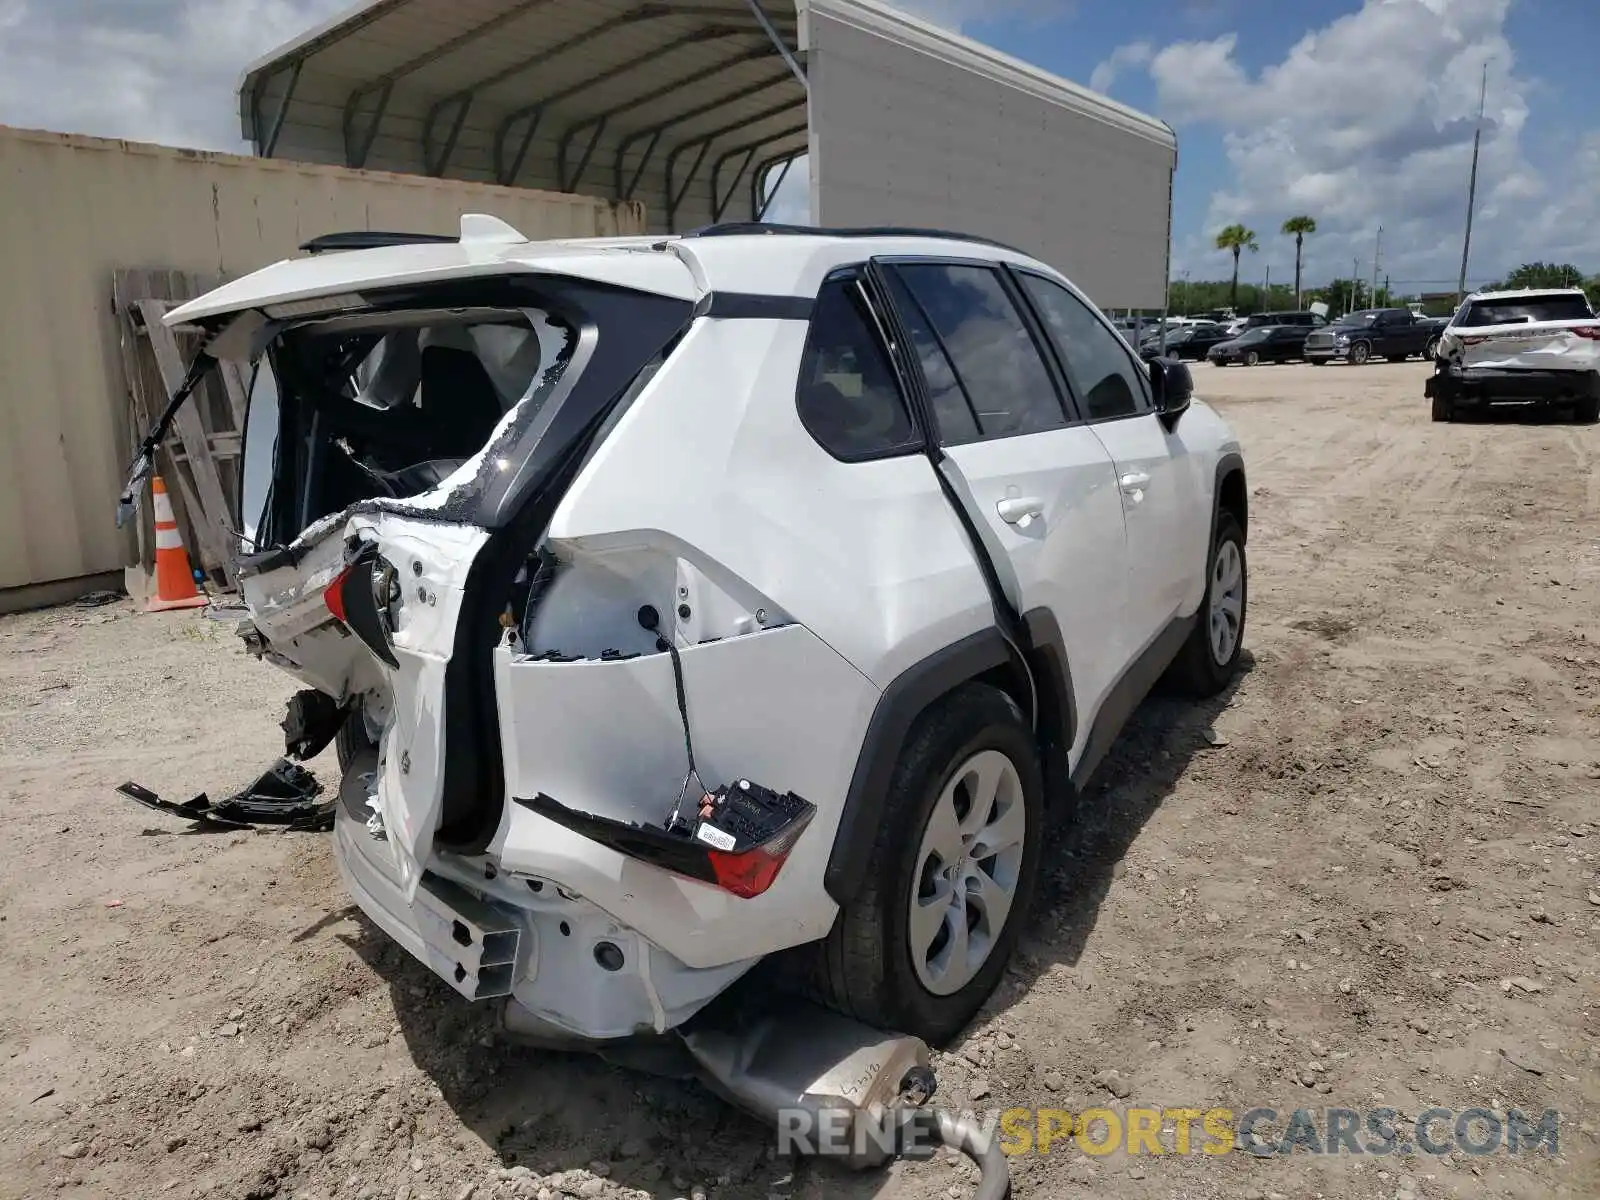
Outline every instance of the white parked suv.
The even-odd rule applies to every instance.
[[[1576,422],[1587,424],[1600,420],[1600,323],[1582,289],[1574,288],[1478,292],[1467,297],[1440,336],[1434,353],[1435,371],[1424,386],[1434,421],[1452,421],[1461,415],[1505,404],[1568,408]]]
[[[590,1043],[676,1028],[768,956],[805,964],[820,999],[869,1022],[943,1042],[972,1016],[1004,971],[1035,889],[1045,833],[1094,771],[1130,712],[1163,673],[1204,694],[1227,687],[1240,655],[1246,608],[1246,485],[1239,444],[1175,362],[1143,366],[1097,309],[1061,275],[1023,253],[974,238],[925,231],[719,227],[680,237],[530,243],[493,218],[467,217],[460,241],[355,236],[233,282],[170,315],[213,331],[212,357],[260,357],[247,430],[245,512],[252,544],[240,563],[248,645],[306,683],[285,724],[306,755],[337,739],[345,771],[333,846],[345,881],[369,917],[468,998],[505,998],[505,1024],[528,1037]]]

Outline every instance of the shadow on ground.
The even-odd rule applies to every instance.
[[[663,1078],[617,1067],[595,1056],[536,1050],[505,1043],[496,1036],[493,1009],[467,1003],[360,915],[360,933],[343,938],[389,987],[398,1024],[414,1062],[438,1084],[445,1103],[497,1156],[504,1169],[526,1168],[560,1191],[552,1175],[591,1170],[599,1163],[611,1183],[662,1198],[689,1196],[697,1184],[728,1200],[764,1200],[776,1190],[800,1200],[869,1200],[891,1188],[887,1172],[851,1173],[831,1164],[777,1159],[773,1132],[690,1080]],[[1203,734],[1230,701],[1238,679],[1224,694],[1201,703],[1157,694],[1137,711],[1072,816],[1049,840],[1040,897],[1013,978],[1027,986],[1054,963],[1076,964],[1123,858],[1195,756],[1208,746]],[[1255,665],[1246,651],[1240,678]]]

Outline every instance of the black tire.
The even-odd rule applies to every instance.
[[[1431,401],[1431,419],[1435,422],[1450,422],[1454,420],[1454,413],[1453,408],[1447,400],[1442,397],[1436,396]]]
[[[1351,345],[1348,355],[1349,362],[1354,365],[1364,365],[1369,361],[1371,354],[1371,348],[1369,344],[1363,341],[1358,341]]]
[[[1593,424],[1600,420],[1600,396],[1591,395],[1576,402],[1573,409],[1573,418],[1576,424]]]
[[[1248,612],[1248,565],[1244,535],[1236,519],[1227,511],[1218,516],[1216,531],[1207,559],[1207,585],[1194,628],[1174,662],[1170,673],[1172,681],[1184,692],[1197,697],[1215,696],[1226,688],[1235,676],[1243,646]],[[1239,627],[1231,652],[1224,661],[1219,662],[1214,652],[1210,635],[1211,605],[1216,584],[1215,569],[1223,545],[1231,543],[1237,551],[1241,572]]]
[[[1252,367],[1257,365],[1260,361],[1260,356],[1258,352],[1254,350],[1250,350],[1245,354],[1243,359],[1244,365]]]
[[[346,719],[335,739],[336,752],[342,775],[348,772],[352,763],[365,754],[377,748],[368,735],[364,718],[358,705]]]
[[[914,723],[890,783],[883,815],[858,895],[842,910],[827,938],[817,945],[810,990],[824,1005],[879,1028],[910,1033],[934,1045],[943,1045],[965,1027],[997,987],[1012,956],[1036,891],[1044,826],[1043,778],[1032,733],[1016,702],[996,687],[967,683],[932,706]],[[919,855],[924,831],[944,789],[961,765],[983,750],[998,750],[1012,762],[1018,777],[1026,825],[1013,903],[985,962],[968,983],[950,995],[938,995],[923,984],[913,962],[909,925],[913,889],[921,886]]]
[[[1433,338],[1428,341],[1422,353],[1422,358],[1426,361],[1434,361],[1437,357],[1437,351],[1439,342],[1437,338]]]

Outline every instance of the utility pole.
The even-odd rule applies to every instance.
[[[1263,298],[1262,303],[1263,311],[1270,311],[1270,264],[1265,269],[1265,279],[1263,287]]]
[[[1485,108],[1488,60],[1483,66],[1480,90],[1480,104],[1474,138],[1463,248],[1456,300],[1458,306],[1465,295],[1476,187],[1478,172],[1482,125]]]
[[[1375,239],[1370,299],[1372,304],[1376,306],[1376,301],[1379,260],[1381,246],[1382,224],[1377,227]]]
[[[1350,302],[1347,311],[1356,311],[1357,307],[1360,269],[1358,258],[1353,258],[1350,294]]]

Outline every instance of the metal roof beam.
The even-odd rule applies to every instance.
[[[795,135],[810,131],[808,122],[728,150],[713,164],[712,177],[712,209],[714,222],[720,222],[737,189],[740,180],[755,158],[756,152],[763,147]],[[741,160],[726,193],[722,193],[719,182],[724,166],[735,159]]]
[[[790,82],[790,76],[786,73],[748,86],[715,100],[697,105],[653,127],[635,132],[622,140],[616,152],[614,162],[615,198],[621,200],[631,199],[663,136],[673,128],[714,112],[730,104]],[[648,141],[643,155],[631,178],[624,183],[624,163],[628,151],[641,141]]]
[[[748,0],[749,7],[764,32],[802,86],[809,90],[808,76],[804,68],[774,25],[762,6],[761,0]]]
[[[272,157],[286,120],[288,111],[305,65],[305,58],[295,60],[289,71],[289,76],[284,92],[279,101],[270,127],[264,140],[260,142],[258,148],[260,156],[266,158]]]
[[[345,102],[343,124],[345,131],[347,160],[360,159],[351,165],[362,166],[377,133],[377,129],[396,83],[400,80],[451,54],[478,39],[487,36],[531,11],[550,4],[554,0],[521,0],[516,5],[482,24],[469,29],[388,71],[375,79],[364,82],[350,92]],[[361,105],[374,94],[379,97],[376,111],[367,130],[358,137],[353,136]],[[455,132],[459,136],[459,123]]]
[[[601,113],[570,126],[561,136],[558,152],[558,176],[561,191],[572,192],[576,190],[598,144],[611,120],[625,113],[669,96],[682,89],[711,79],[729,69],[773,57],[773,52],[769,48],[738,54],[633,98]],[[580,161],[569,177],[568,164],[572,145],[578,134],[587,129],[593,131]]]
[[[771,157],[762,161],[755,169],[751,177],[751,206],[752,219],[757,222],[763,221],[795,162],[806,154],[808,150],[802,149]],[[781,164],[782,168],[775,183],[768,186],[766,180],[770,178],[770,171]]]
[[[494,142],[498,181],[505,186],[512,185],[523,166],[534,135],[546,111],[553,105],[639,68],[659,58],[689,46],[743,35],[745,31],[732,27],[709,27],[695,30],[664,43],[648,52],[613,66],[531,104],[515,109],[504,117],[496,130]],[[505,157],[505,148],[512,128],[521,119],[529,122],[516,154],[507,165]]]
[[[668,157],[664,170],[666,192],[668,232],[676,232],[676,215],[688,193],[693,181],[714,143],[721,137],[803,106],[791,101],[762,111],[747,118],[724,126],[683,143],[674,149]],[[696,157],[680,189],[675,187],[674,177],[676,164],[679,158],[690,149],[696,149]],[[797,132],[805,132],[810,126],[806,124],[753,144],[758,147]],[[742,152],[747,146],[739,146],[733,153]],[[729,156],[724,155],[719,164]]]

